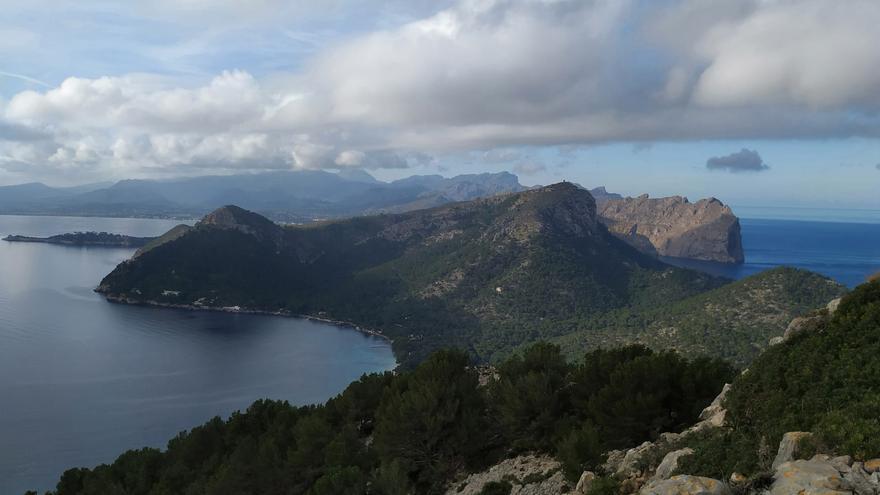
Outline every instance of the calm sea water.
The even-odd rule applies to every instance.
[[[163,447],[171,437],[216,415],[226,416],[260,398],[286,399],[295,404],[322,402],[338,393],[363,373],[390,369],[396,364],[387,342],[347,329],[298,319],[136,307],[108,303],[91,291],[116,264],[133,254],[127,249],[85,248],[0,241],[0,494],[21,494],[27,489],[50,490],[64,469],[108,462],[127,449],[145,446]],[[0,237],[10,233],[43,236],[79,230],[97,230],[141,236],[158,235],[176,223],[156,220],[0,216]]]
[[[782,265],[799,267],[826,275],[852,288],[865,281],[866,277],[880,270],[880,212],[859,209],[859,214],[849,216],[839,215],[832,217],[839,220],[857,218],[860,222],[798,220],[757,218],[741,218],[743,244],[746,259],[743,265],[732,265],[676,259],[666,259],[669,263],[736,279],[742,278],[764,270]],[[810,218],[816,215],[812,212],[788,210],[788,215],[799,218]]]

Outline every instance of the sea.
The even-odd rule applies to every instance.
[[[862,283],[871,275],[880,271],[880,210],[854,210],[832,209],[733,207],[740,220],[745,262],[737,265],[670,258],[662,258],[668,262],[675,265],[699,270],[733,279],[740,279],[767,269],[784,265],[810,270],[827,276],[851,288]]]
[[[295,318],[140,307],[109,303],[92,291],[105,275],[134,252],[130,249],[82,247],[0,241],[0,495],[53,489],[64,469],[108,463],[125,450],[147,446],[161,448],[173,437],[216,416],[226,417],[262,398],[285,400],[297,405],[320,403],[334,396],[363,374],[394,369],[396,362],[387,341],[344,327]],[[104,231],[137,236],[158,236],[179,222],[159,220],[17,216],[0,216],[0,237],[10,234],[41,236],[78,231]]]
[[[109,303],[93,291],[103,276],[134,252],[130,249],[80,247],[0,241],[0,494],[20,494],[27,490],[51,490],[64,470],[110,462],[124,450],[147,446],[161,448],[176,434],[216,416],[225,417],[261,398],[286,400],[294,404],[322,403],[364,373],[391,370],[396,364],[387,341],[348,328],[294,318],[140,307]],[[734,208],[741,218],[746,263],[739,265],[670,261],[731,278],[740,278],[781,264],[817,271],[852,288],[880,269],[880,210],[818,211]],[[42,236],[78,231],[103,231],[138,236],[160,235],[179,222],[165,220],[13,216],[0,216],[0,237],[10,234]]]

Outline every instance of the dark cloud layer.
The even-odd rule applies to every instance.
[[[758,172],[768,170],[769,166],[765,163],[757,151],[743,148],[741,151],[724,156],[709,158],[706,163],[706,167],[710,170],[719,170],[736,173],[741,172]]]

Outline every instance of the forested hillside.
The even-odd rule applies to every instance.
[[[687,297],[724,284],[724,280],[669,266],[640,253],[608,233],[597,220],[595,203],[587,191],[565,183],[536,190],[404,214],[358,218],[305,227],[282,228],[255,214],[231,206],[215,211],[191,230],[122,264],[103,280],[99,290],[116,300],[210,307],[239,306],[245,308],[325,316],[375,328],[392,338],[399,360],[408,365],[418,363],[434,350],[452,346],[463,349],[486,361],[525,342],[558,335],[552,323],[567,319],[588,320],[616,308],[653,306]]]
[[[121,455],[115,462],[92,469],[71,469],[63,475],[53,495],[157,495],[215,493],[267,495],[308,494],[312,495],[361,494],[441,494],[454,479],[502,458],[525,451],[552,452],[561,459],[572,486],[583,469],[598,466],[604,451],[652,438],[662,431],[681,429],[692,422],[734,372],[725,362],[706,359],[687,360],[671,353],[655,353],[643,347],[589,352],[578,366],[565,361],[555,346],[539,344],[499,365],[496,378],[483,387],[463,352],[438,351],[411,372],[365,376],[324,405],[296,408],[284,402],[260,401],[225,421],[216,418],[171,440],[165,452],[154,449],[132,450]]]

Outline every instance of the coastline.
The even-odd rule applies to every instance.
[[[329,324],[354,330],[364,334],[379,338],[393,345],[393,340],[378,330],[362,326],[353,322],[342,320],[338,320],[322,316],[305,314],[297,314],[284,310],[271,311],[237,306],[214,306],[166,303],[155,301],[149,301],[102,293],[97,287],[94,292],[101,294],[109,303],[124,304],[136,306],[145,306],[196,311],[205,311],[272,316],[291,318],[296,318]]]

